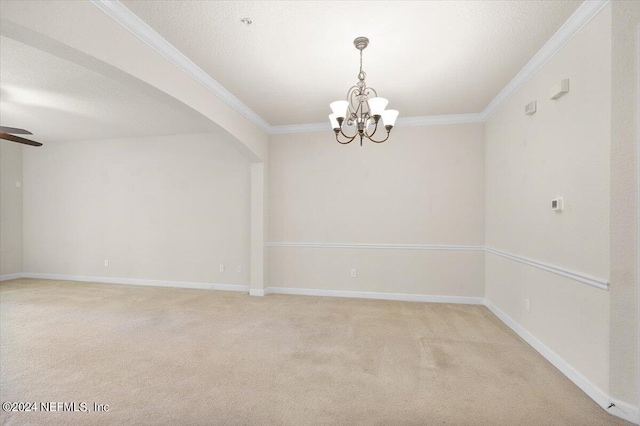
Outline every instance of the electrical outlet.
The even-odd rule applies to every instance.
[[[355,269],[351,269],[351,273],[350,274],[352,278],[356,278],[357,276],[357,270]]]
[[[16,181],[15,184],[16,184],[16,188],[21,188],[22,184],[22,182],[20,181]]]
[[[242,267],[240,266],[237,267],[237,272],[240,273],[242,272]]]
[[[219,272],[223,272],[225,271],[225,267],[224,264],[220,264],[219,267]]]
[[[527,312],[530,312],[531,308],[531,302],[529,298],[526,298],[525,301],[525,308]]]
[[[109,266],[109,261],[110,260],[106,259],[104,261],[104,266],[107,267]]]

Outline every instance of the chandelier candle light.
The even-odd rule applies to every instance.
[[[347,144],[351,142],[359,135],[361,145],[364,137],[375,143],[381,143],[387,140],[394,125],[399,112],[395,110],[385,110],[389,100],[378,96],[376,91],[372,88],[367,86],[365,81],[366,75],[362,68],[362,53],[369,43],[368,37],[359,37],[354,40],[354,45],[360,52],[360,70],[358,76],[358,83],[349,89],[346,100],[339,100],[331,103],[330,107],[333,112],[329,117],[337,141],[342,144]],[[381,118],[387,133],[383,140],[374,139]],[[355,131],[352,137],[343,132],[345,127],[351,127],[355,125]],[[340,135],[347,140],[340,141]]]

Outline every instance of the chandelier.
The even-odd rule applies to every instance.
[[[377,92],[372,88],[367,86],[365,81],[366,75],[362,68],[362,53],[369,43],[368,37],[359,37],[354,40],[355,47],[360,51],[360,70],[358,76],[358,83],[349,89],[346,99],[333,102],[329,105],[333,112],[329,117],[337,142],[346,145],[359,136],[361,147],[364,137],[375,143],[385,142],[389,137],[399,112],[395,110],[385,110],[389,100],[378,96]],[[386,130],[386,137],[378,140],[374,139],[381,118]],[[348,135],[352,130],[354,135]],[[341,137],[346,139],[340,141]]]

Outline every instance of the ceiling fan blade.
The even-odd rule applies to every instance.
[[[29,145],[39,147],[37,146],[42,146],[42,143],[16,136],[5,133],[0,133],[0,139],[4,139],[6,140],[15,142]]]
[[[32,133],[24,129],[1,126],[0,127],[0,132],[4,133],[13,134],[25,134],[32,135]]]

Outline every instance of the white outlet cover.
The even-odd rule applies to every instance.
[[[240,273],[242,272],[242,267],[240,266],[237,267],[237,272]]]
[[[225,267],[224,264],[220,264],[219,267],[219,272],[223,272],[225,271]]]
[[[20,181],[16,181],[15,183],[17,188],[20,188],[22,186],[22,182]]]
[[[351,269],[351,276],[352,278],[356,278],[357,276],[357,270],[355,269]]]
[[[106,259],[104,261],[104,266],[107,267],[109,266],[109,261],[110,260]]]

